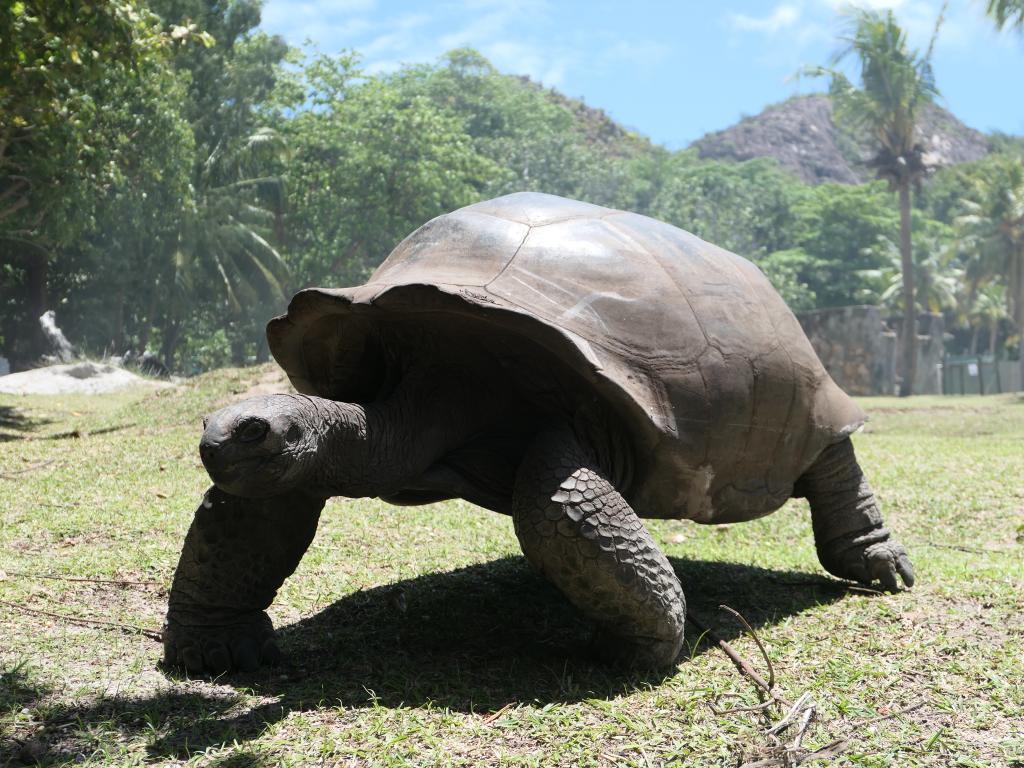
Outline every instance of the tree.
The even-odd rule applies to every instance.
[[[1024,160],[1010,156],[991,160],[989,175],[979,181],[972,198],[963,200],[964,214],[956,220],[963,246],[974,255],[973,280],[978,284],[999,282],[1005,284],[1007,308],[1017,330],[1022,386],[1024,388]]]
[[[1000,322],[1008,318],[1004,285],[989,284],[978,292],[968,312],[968,321],[972,329],[970,351],[972,355],[977,354],[977,343],[980,330],[984,327],[988,330],[989,355],[995,358],[999,326]]]
[[[136,76],[118,78],[106,77],[96,88],[97,112],[92,131],[108,136],[119,162],[108,170],[109,183],[95,198],[92,216],[78,237],[60,251],[50,272],[51,296],[58,305],[61,322],[82,348],[122,353],[129,348],[145,351],[155,317],[166,294],[166,265],[175,249],[182,211],[193,206],[190,172],[194,153],[193,135],[180,109],[186,95],[182,78],[164,61],[142,63]]]
[[[801,183],[781,170],[773,160],[760,158],[739,163],[700,161],[693,150],[675,154],[668,163],[661,186],[651,202],[649,214],[689,231],[715,244],[755,260],[770,253],[790,246],[795,220],[794,211],[808,193]]]
[[[898,239],[899,216],[891,198],[880,183],[857,185],[823,184],[809,190],[793,207],[793,221],[788,234],[789,245],[784,257],[772,254],[767,258],[774,262],[784,258],[800,284],[806,285],[819,308],[878,302],[881,290],[876,281],[869,277],[871,271],[883,268],[889,263],[883,244]]]
[[[958,290],[963,281],[963,270],[958,261],[956,248],[951,247],[952,236],[947,226],[935,221],[925,221],[917,228],[922,231],[914,251],[915,315],[922,313],[938,313],[955,310],[958,304]],[[880,250],[889,261],[888,266],[878,269],[865,271],[864,275],[879,282],[883,289],[879,298],[881,304],[895,308],[900,305],[903,292],[903,274],[899,247],[888,238],[880,240]]]
[[[147,11],[136,0],[112,0],[106,2],[19,0],[0,9],[0,162],[0,253],[4,267],[2,279],[10,314],[4,309],[3,350],[16,366],[29,364],[43,349],[36,319],[50,305],[50,261],[78,239],[92,221],[96,206],[130,154],[116,132],[107,131],[102,112],[108,87],[134,78],[143,64],[160,62],[170,42]],[[188,31],[181,38],[186,41],[192,36]]]
[[[624,130],[599,111],[543,87],[529,78],[499,73],[484,56],[471,49],[456,49],[443,55],[437,65],[408,66],[386,79],[407,97],[424,97],[439,109],[459,119],[476,152],[492,161],[501,170],[493,175],[483,193],[486,198],[517,191],[534,190],[632,210],[645,210],[653,194],[661,165],[668,153],[653,147],[647,140]]]
[[[484,190],[502,170],[475,150],[459,116],[438,106],[425,96],[400,87],[391,78],[363,78],[352,56],[317,56],[307,64],[298,79],[282,87],[282,111],[293,115],[284,127],[291,150],[288,201],[289,260],[303,283],[353,284],[363,281],[401,239],[430,218],[484,198]]]
[[[919,185],[927,170],[924,148],[916,135],[920,107],[938,95],[931,66],[931,56],[942,18],[940,13],[929,47],[924,55],[908,47],[905,31],[898,25],[892,12],[881,13],[853,8],[848,13],[850,32],[842,39],[846,45],[835,58],[829,68],[812,68],[809,74],[830,76],[830,92],[835,102],[837,120],[871,132],[877,151],[868,164],[898,193],[900,216],[900,251],[903,288],[902,376],[900,396],[911,395],[916,370],[917,336],[911,237],[911,188]],[[861,87],[856,87],[836,67],[842,60],[851,55],[856,57],[860,68]]]
[[[1009,26],[1024,30],[1024,0],[987,0],[986,11],[995,21],[999,29]]]
[[[159,14],[173,39],[199,34],[204,45],[176,46],[174,66],[188,81],[184,112],[193,135],[196,150],[190,170],[191,201],[182,207],[176,244],[162,270],[166,297],[158,322],[162,358],[172,368],[180,344],[186,340],[194,321],[203,316],[196,303],[209,301],[219,308],[235,364],[244,363],[251,349],[265,356],[263,326],[267,318],[282,311],[290,290],[288,270],[272,241],[280,232],[283,197],[281,136],[267,129],[259,108],[273,92],[287,47],[282,39],[255,31],[261,21],[259,0],[151,0],[151,7]]]

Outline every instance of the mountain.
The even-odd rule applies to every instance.
[[[873,174],[864,162],[870,155],[869,143],[848,129],[836,127],[831,101],[825,93],[794,97],[766,108],[758,115],[744,118],[737,124],[721,131],[710,133],[693,143],[701,158],[740,161],[760,157],[774,157],[781,166],[811,184],[830,182],[854,184],[870,180]],[[987,136],[965,125],[946,109],[930,103],[923,111],[921,133],[928,151],[940,165],[952,165],[979,159],[992,151],[992,142]]]

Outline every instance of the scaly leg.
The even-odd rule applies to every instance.
[[[527,559],[564,593],[577,608],[599,626],[595,644],[604,657],[635,666],[661,666],[673,663],[682,645],[686,602],[677,576],[634,511],[600,470],[591,452],[583,447],[569,429],[542,433],[529,448],[517,474],[513,498],[514,528]]]
[[[897,573],[909,588],[914,582],[913,567],[903,546],[891,538],[889,531],[884,527],[877,501],[856,459],[851,441],[846,439],[825,449],[794,487],[794,495],[807,498],[811,506],[812,523],[819,560],[826,570],[841,578],[869,584],[877,580],[888,590],[898,589]]]
[[[172,585],[163,637],[166,664],[191,671],[219,673],[235,669],[252,670],[262,663],[275,664],[281,655],[273,639],[273,625],[265,612],[285,579],[293,573],[314,536],[324,500],[293,491],[263,500],[232,496],[214,486],[207,491],[187,534]]]

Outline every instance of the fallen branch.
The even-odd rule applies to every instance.
[[[36,463],[22,469],[6,473],[0,473],[0,478],[9,479],[14,479],[18,476],[50,465],[56,462],[56,459],[50,459]]]
[[[491,724],[507,711],[514,706],[517,702],[510,702],[485,717],[482,722],[485,724]]]
[[[31,579],[39,579],[54,580],[70,582],[76,582],[110,584],[121,586],[148,586],[162,588],[167,586],[161,582],[151,581],[144,581],[109,579],[84,577],[76,577],[64,576],[53,574],[35,574],[13,570],[6,570],[5,574]]]
[[[73,615],[56,613],[22,606],[5,600],[0,600],[0,605],[29,614],[58,619],[69,623],[115,629],[130,634],[137,634],[159,642],[163,641],[162,632],[137,626]]]
[[[720,606],[739,617],[747,631],[753,636],[768,665],[771,683],[767,681],[728,643],[711,630],[703,625],[692,613],[688,612],[686,617],[701,633],[705,635],[721,648],[741,673],[752,681],[756,687],[767,694],[773,702],[788,707],[792,705],[774,689],[774,670],[762,644],[748,623],[734,610],[725,606]]]
[[[1003,555],[1016,554],[1013,550],[994,548],[985,548],[971,547],[960,545],[939,543],[931,541],[917,542],[916,544],[935,548],[940,548],[963,552],[973,554],[986,554]]]

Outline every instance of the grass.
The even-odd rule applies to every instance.
[[[138,633],[72,623],[23,609],[78,615],[158,630],[182,538],[207,480],[195,454],[201,415],[247,390],[267,369],[218,371],[173,389],[93,397],[0,397],[0,601],[0,635],[0,764],[273,766],[277,765],[537,765],[734,766],[766,754],[765,721],[755,713],[714,714],[708,703],[722,696],[720,707],[756,703],[755,691],[713,644],[691,631],[684,662],[660,675],[625,674],[593,665],[585,653],[587,630],[557,594],[524,565],[509,520],[458,501],[421,508],[391,508],[377,501],[331,501],[313,546],[270,610],[289,661],[278,669],[214,680],[188,679],[159,668],[160,644]],[[790,701],[809,690],[819,709],[804,744],[814,749],[849,734],[849,746],[829,766],[1024,766],[1024,399],[1001,397],[865,399],[872,420],[855,444],[892,527],[914,558],[919,584],[910,592],[881,596],[852,591],[825,576],[816,561],[806,504],[795,501],[766,519],[735,526],[705,527],[675,520],[650,525],[683,580],[692,612],[764,672],[754,644],[717,605],[728,604],[747,616],[768,648],[782,692]],[[916,704],[920,709],[868,725],[863,721]],[[152,583],[66,581],[67,576]]]

